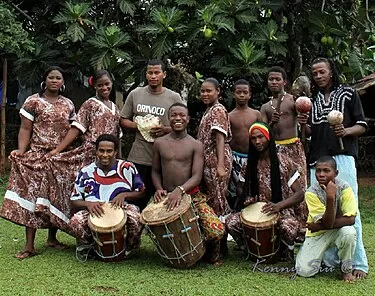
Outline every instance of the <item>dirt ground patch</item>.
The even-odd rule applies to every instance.
[[[360,177],[359,179],[358,177],[358,182],[359,186],[364,187],[375,186],[375,177]]]

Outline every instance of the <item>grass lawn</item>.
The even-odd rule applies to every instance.
[[[84,263],[78,262],[75,257],[75,240],[63,233],[59,232],[58,236],[61,241],[71,246],[69,250],[58,251],[45,246],[47,231],[41,230],[37,231],[36,248],[39,255],[22,261],[14,257],[15,253],[23,248],[24,242],[24,229],[0,218],[0,295],[168,295],[321,295],[375,295],[375,278],[371,272],[366,280],[360,281],[353,284],[347,284],[342,281],[338,272],[322,273],[313,278],[308,279],[296,277],[293,272],[267,272],[267,268],[274,267],[294,267],[290,264],[268,265],[256,266],[254,262],[246,261],[243,254],[233,250],[234,244],[230,243],[230,253],[223,266],[216,267],[201,263],[188,270],[178,270],[167,267],[161,260],[147,235],[142,237],[142,246],[140,250],[132,254],[131,258],[119,263],[106,263],[90,260]],[[375,247],[372,243],[375,236],[375,178],[360,186],[361,212],[363,224],[364,239],[370,266],[373,267],[375,262]],[[0,201],[3,198],[7,179],[0,181]]]

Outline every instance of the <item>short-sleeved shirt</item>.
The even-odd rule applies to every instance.
[[[204,154],[205,164],[211,167],[216,167],[217,163],[216,158],[215,158],[217,154],[216,149],[216,132],[224,133],[225,139],[225,143],[229,143],[232,138],[229,116],[227,111],[223,105],[219,103],[216,103],[206,111],[202,118],[200,123],[198,132],[197,139],[202,142],[204,150]]]
[[[309,188],[307,190],[305,194],[305,198],[308,208],[309,212],[308,216],[307,223],[317,223],[323,216],[326,210],[326,205],[327,203],[325,190],[316,182]],[[338,189],[337,190],[335,199],[336,215],[345,216],[349,217],[352,216],[356,216],[357,210],[357,205],[352,188],[345,181],[336,178],[335,183]],[[306,236],[316,236],[322,234],[327,230],[318,231],[313,233],[309,230],[307,230]]]
[[[144,191],[144,184],[136,168],[133,163],[117,159],[114,165],[106,175],[94,162],[80,170],[74,184],[74,190],[71,197],[71,200],[82,200],[94,202],[102,201],[103,202],[109,202],[119,194],[125,192]]]
[[[169,126],[168,114],[168,110],[171,105],[175,103],[183,103],[183,102],[179,94],[167,88],[163,87],[163,92],[156,94],[149,92],[148,86],[143,87],[139,87],[130,92],[121,111],[121,117],[134,121],[135,116],[144,116],[148,114],[151,114],[160,118],[161,122],[164,126]],[[136,133],[136,137],[128,157],[128,160],[139,164],[152,166],[152,143],[146,141],[137,129]]]
[[[78,129],[83,133],[85,141],[95,143],[96,139],[102,134],[109,134],[113,135],[117,137],[121,137],[122,133],[119,123],[120,121],[120,116],[119,111],[116,105],[111,101],[111,108],[107,107],[103,102],[96,98],[92,97],[85,101],[80,108],[77,115],[77,119],[71,124]]]
[[[344,147],[344,151],[341,151],[338,140],[333,130],[328,123],[327,117],[330,111],[335,110],[342,112],[344,118],[343,123],[344,127],[350,127],[358,124],[367,127],[361,102],[357,92],[353,88],[345,86],[339,86],[331,92],[327,104],[325,101],[324,94],[320,92],[313,98],[312,107],[309,123],[311,130],[311,141],[310,158],[309,163],[313,166],[319,157],[326,155],[335,156],[333,155],[343,154],[352,156],[356,158],[358,157],[358,138],[353,136],[347,136],[342,138]]]
[[[51,150],[57,147],[64,138],[70,127],[71,122],[76,119],[75,107],[71,100],[60,95],[55,102],[51,103],[44,98],[39,96],[39,94],[35,94],[29,97],[28,97],[20,110],[20,115],[33,122],[33,131],[30,143],[31,149],[42,149]]]

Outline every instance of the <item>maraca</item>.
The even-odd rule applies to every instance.
[[[311,102],[310,98],[309,98],[305,96],[302,96],[298,97],[295,103],[295,107],[297,112],[302,113],[307,113],[311,110],[312,106],[312,102]],[[305,143],[305,125],[302,125],[301,128],[301,140],[304,145]]]
[[[330,111],[327,117],[327,119],[330,125],[333,126],[339,125],[342,124],[343,120],[343,116],[342,112],[341,112],[337,110],[333,110],[331,111]],[[339,139],[339,143],[341,151],[345,150],[344,149],[344,148],[341,136]]]

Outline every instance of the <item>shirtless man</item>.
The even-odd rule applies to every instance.
[[[233,211],[237,196],[236,192],[236,188],[240,172],[242,168],[247,162],[247,157],[249,142],[248,132],[250,127],[255,121],[261,121],[261,116],[260,112],[249,107],[248,103],[252,96],[252,92],[250,84],[245,79],[240,79],[235,82],[233,88],[233,98],[235,99],[236,105],[235,109],[229,113],[229,117],[232,131],[232,139],[230,143],[230,146],[232,150],[233,161],[232,168],[231,177],[228,190],[229,191],[228,200],[228,204]]]
[[[199,185],[201,181],[203,172],[203,147],[200,141],[196,140],[187,133],[187,125],[189,121],[188,110],[184,104],[180,103],[175,103],[170,108],[168,113],[171,129],[171,133],[156,139],[153,146],[152,175],[152,180],[156,190],[154,197],[154,202],[159,202],[169,193],[168,198],[164,201],[168,210],[172,210],[176,207],[180,205],[184,193],[190,194],[199,216],[199,222],[204,234],[207,247],[206,255],[210,263],[217,264],[221,264],[220,255],[220,240],[224,234],[224,226],[211,208],[207,204],[204,195],[199,192]]]
[[[267,77],[268,77],[268,88],[272,95],[270,101],[262,105],[261,110],[262,121],[269,124],[271,126],[275,141],[278,146],[278,152],[285,155],[293,160],[299,166],[300,180],[303,190],[307,185],[307,174],[306,159],[303,146],[298,137],[297,124],[297,114],[293,96],[285,92],[284,88],[286,84],[286,73],[284,69],[275,65],[269,69]],[[280,109],[278,111],[278,105]]]

